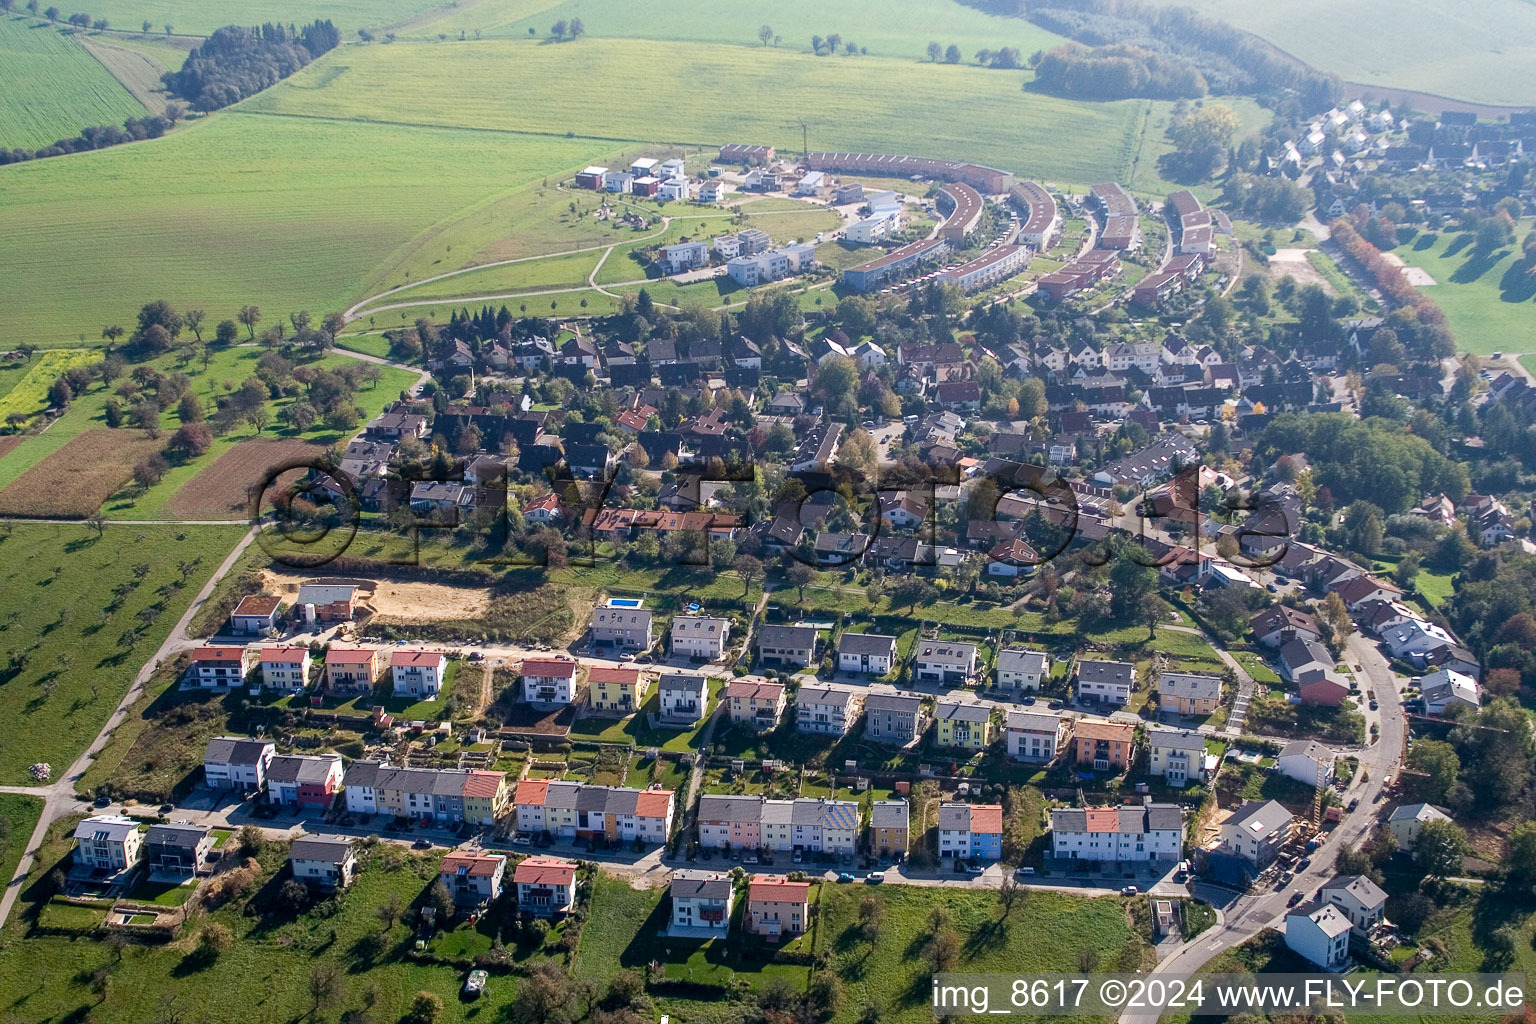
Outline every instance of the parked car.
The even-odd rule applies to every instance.
[[[104,808],[110,805],[111,801],[109,797],[105,796],[99,796],[93,803],[94,806],[98,808]]]
[[[485,970],[477,969],[470,972],[465,981],[463,990],[465,998],[476,999],[483,993],[489,975]]]
[[[1369,708],[1374,711],[1379,709],[1379,703],[1376,699],[1369,700]]]
[[[511,841],[512,845],[526,846],[531,844],[530,836],[520,834],[512,837]]]
[[[854,875],[848,872],[840,872],[837,876],[836,881],[839,883],[852,883],[855,879]]]
[[[432,844],[427,838],[419,838],[411,845],[415,849],[431,849]]]
[[[1287,907],[1294,907],[1305,899],[1305,894],[1303,890],[1298,889],[1292,893],[1287,902]]]
[[[161,815],[165,815],[171,813],[175,808],[173,803],[168,802],[161,805],[158,809],[158,813]]]
[[[867,884],[875,885],[883,883],[885,876],[884,871],[875,871],[868,874],[865,879]]]
[[[1311,858],[1302,858],[1297,864],[1296,870],[1299,872],[1304,871],[1311,865]]]
[[[1346,809],[1350,812],[1355,811],[1359,804],[1359,797],[1351,799]]]
[[[1121,888],[1120,895],[1129,897],[1137,895],[1139,891],[1138,887],[1134,885],[1128,885]]]

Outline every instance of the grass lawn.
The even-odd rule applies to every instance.
[[[838,95],[838,120],[811,127],[810,147],[968,158],[1054,179],[1085,181],[1125,176],[1141,131],[1146,102],[1083,103],[1020,91],[1020,73],[879,57],[824,59],[783,48],[735,47],[701,43],[588,38],[571,45],[542,45],[534,41],[472,41],[444,48],[424,62],[415,46],[354,47],[322,58],[285,82],[243,104],[240,110],[365,120],[387,118],[393,122],[565,135],[568,130],[619,142],[680,144],[707,151],[738,137],[798,149],[802,133],[785,118],[785,110],[822,110],[827,95]],[[687,65],[695,81],[711,83],[711,88],[687,90],[661,106],[630,86],[634,68]],[[992,125],[992,132],[974,132],[977,123]],[[737,98],[733,103],[718,103],[719,94]],[[892,104],[893,90],[899,90],[903,102]]]
[[[1437,607],[1450,598],[1454,592],[1453,575],[1436,573],[1422,567],[1413,580],[1419,593],[1433,606]]]
[[[7,230],[0,238],[0,267],[12,293],[29,299],[0,308],[0,330],[44,345],[98,338],[103,324],[130,324],[139,304],[162,297],[180,309],[203,308],[211,325],[251,303],[262,308],[265,324],[305,308],[317,318],[370,291],[371,275],[433,241],[432,226],[462,219],[489,201],[538,179],[589,164],[614,148],[612,143],[510,134],[504,130],[471,131],[251,116],[230,110],[194,123],[161,140],[0,168],[0,186],[6,197]],[[273,173],[278,167],[304,168],[289,174]]]
[[[0,880],[0,884],[8,884],[21,858],[42,811],[43,805],[42,800],[35,797],[13,794],[0,794]]]
[[[1420,288],[1424,294],[1441,308],[1454,335],[1457,348],[1483,354],[1499,351],[1516,352],[1536,352],[1536,341],[1531,340],[1536,329],[1536,279],[1522,274],[1518,259],[1518,243],[1536,223],[1527,217],[1516,227],[1516,244],[1487,254],[1474,254],[1471,236],[1450,230],[1441,234],[1425,233],[1392,251],[1411,266],[1420,268],[1432,276],[1437,284]],[[1526,5],[1536,12],[1536,5]]]
[[[127,895],[129,899],[142,903],[148,903],[166,907],[175,907],[183,905],[195,892],[196,886],[191,884],[181,885],[146,881],[142,882]]]
[[[707,723],[708,711],[696,726],[685,729],[653,729],[647,724],[646,715],[660,711],[660,691],[653,690],[639,712],[623,720],[594,717],[578,719],[571,728],[570,736],[571,740],[627,745],[640,748],[655,747],[674,752],[685,752],[696,749],[698,737]],[[709,682],[709,709],[713,709],[718,702],[726,680],[717,678]]]
[[[238,941],[210,962],[189,955],[181,945],[131,945],[112,971],[112,980],[99,1006],[87,980],[98,967],[112,965],[113,953],[101,943],[49,937],[21,938],[17,917],[7,926],[13,936],[0,951],[0,989],[26,1006],[27,1019],[59,1020],[84,1010],[101,1020],[151,1020],[161,1014],[167,996],[190,1018],[217,1024],[244,1024],[252,1020],[297,1021],[311,1011],[307,980],[317,967],[336,967],[340,979],[336,1010],[362,1005],[365,987],[375,992],[375,1019],[394,1021],[402,1017],[418,990],[432,991],[442,998],[445,1023],[468,1020],[471,1007],[457,998],[461,975],[451,968],[411,964],[402,958],[411,941],[411,929],[399,922],[383,936],[382,953],[369,953],[361,940],[382,928],[377,912],[391,897],[407,907],[419,898],[436,872],[436,857],[402,857],[393,871],[375,860],[337,901],[337,913],[295,916],[285,908],[273,916],[248,916],[244,897],[208,915],[231,929]],[[258,898],[274,898],[286,853],[284,844],[270,844],[262,856],[263,872],[254,891]],[[498,1020],[516,993],[515,980],[497,977],[474,1009]],[[63,844],[56,844],[37,877],[53,868]]]
[[[1129,927],[1122,902],[1117,898],[1088,899],[1052,892],[1032,891],[1003,919],[995,892],[891,886],[875,888],[825,886],[823,891],[816,943],[816,952],[827,954],[844,981],[847,996],[834,1021],[857,1021],[870,1004],[878,1008],[880,1022],[929,1021],[929,979],[922,953],[929,931],[927,921],[936,907],[943,907],[960,942],[960,954],[952,970],[966,973],[1074,971],[1080,949],[1091,946],[1098,954],[1101,971],[1130,971],[1141,967],[1147,946]],[[859,935],[859,903],[870,893],[885,905],[885,924],[873,944]]]
[[[1253,4],[1244,0],[1195,0],[1187,6],[1263,38],[1305,62],[1362,86],[1367,91],[1392,86],[1481,103],[1522,105],[1536,90],[1536,6],[1521,0],[1459,0],[1457,4],[1417,3],[1408,14],[1391,0],[1358,0],[1344,8],[1327,0],[1298,0],[1282,5]],[[1326,22],[1332,26],[1329,32],[1317,32],[1315,26]],[[1359,95],[1346,83],[1345,95]]]
[[[82,128],[105,125],[120,126],[126,118],[147,116],[148,111],[81,44],[70,36],[64,26],[7,14],[0,17],[0,91],[8,100],[0,109],[0,147],[34,149],[77,135]]]
[[[12,723],[0,751],[0,782],[31,784],[27,766],[41,760],[60,773],[99,730],[138,671],[168,633],[194,595],[241,536],[241,528],[156,526],[109,527],[102,537],[84,526],[19,524],[0,534],[0,643],[8,650],[8,660],[0,670],[0,718]]]

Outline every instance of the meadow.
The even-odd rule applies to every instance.
[[[809,52],[812,36],[838,33],[876,55],[925,59],[929,41],[958,45],[967,61],[976,50],[1015,46],[1025,55],[1059,44],[1060,38],[1024,20],[993,15],[953,0],[784,0],[756,8],[689,0],[659,5],[636,4],[630,0],[485,0],[453,9],[404,30],[403,36],[473,35],[477,30],[487,37],[528,38],[530,27],[539,38],[545,36],[555,21],[580,16],[588,36],[677,40],[757,46],[759,26],[767,22],[781,39],[780,48]]]
[[[76,135],[82,128],[100,125],[118,125],[127,118],[144,116],[147,110],[77,41],[61,32],[59,26],[12,16],[0,16],[0,93],[7,98],[0,106],[0,147],[36,149]]]
[[[1312,65],[1367,86],[1390,86],[1487,104],[1528,104],[1536,89],[1536,5],[1524,0],[1357,0],[1344,6],[1327,0],[1292,0],[1283,4],[1260,4],[1242,0],[1178,0],[1182,4],[1253,33]]]
[[[197,122],[161,140],[0,168],[0,202],[6,209],[7,230],[0,234],[0,333],[44,345],[78,338],[97,339],[104,324],[129,324],[140,303],[162,297],[180,308],[203,307],[211,323],[233,315],[247,302],[261,307],[267,322],[303,307],[318,315],[344,307],[370,273],[404,256],[434,224],[459,218],[482,203],[540,178],[580,168],[614,147],[600,142],[532,137],[501,131],[473,131],[252,116],[230,112]]]
[[[243,533],[241,527],[110,527],[101,535],[82,525],[9,524],[0,534],[0,643],[8,653],[0,668],[0,719],[10,723],[0,753],[0,783],[31,784],[27,766],[40,761],[52,764],[56,773],[63,771],[100,729],[139,670],[154,652],[195,595]]]
[[[0,877],[7,885],[14,873],[43,809],[43,802],[40,798],[11,794],[0,794]]]
[[[108,19],[113,28],[137,33],[146,19],[151,25],[150,35],[163,37],[165,24],[172,23],[176,35],[205,36],[228,24],[257,25],[267,22],[282,23],[304,23],[320,18],[332,19],[345,38],[353,38],[357,28],[378,28],[413,18],[438,8],[456,6],[439,0],[315,0],[301,3],[294,0],[201,0],[190,4],[180,0],[95,0],[88,6],[94,17]]]
[[[883,57],[819,58],[785,49],[635,40],[586,38],[569,44],[475,41],[444,46],[423,60],[419,44],[354,48],[327,57],[241,106],[246,111],[509,130],[562,136],[572,132],[619,144],[644,142],[698,147],[708,153],[727,141],[769,142],[793,153],[801,148],[800,116],[807,117],[809,146],[966,158],[1056,180],[1094,181],[1126,174],[1142,128],[1145,102],[1084,103],[1022,92],[1026,73],[932,64]],[[634,87],[635,69],[688,68],[688,85],[660,102],[650,90]],[[836,115],[828,113],[828,97],[836,97]]]
[[[88,352],[49,351],[42,353],[31,360],[13,367],[7,367],[4,378],[0,378],[0,420],[9,428],[8,417],[14,414],[26,417],[21,426],[28,424],[47,407],[49,390],[56,378],[74,366],[87,364],[95,360],[95,355]]]
[[[1425,233],[1392,251],[1410,265],[1426,271],[1437,283],[1420,290],[1445,313],[1458,349],[1484,354],[1500,351],[1516,353],[1536,351],[1536,278],[1521,272],[1518,244],[1483,254],[1474,253],[1470,236],[1451,231],[1439,234]],[[1516,240],[1523,238],[1536,223],[1528,218],[1517,227]]]

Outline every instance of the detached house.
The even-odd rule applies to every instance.
[[[260,792],[265,786],[267,769],[275,755],[275,746],[271,741],[233,737],[216,737],[207,742],[204,759],[205,779],[209,786],[216,789],[235,789]]]
[[[1010,711],[1006,717],[1006,742],[1008,756],[1015,760],[1028,763],[1046,763],[1052,761],[1066,746],[1071,734],[1070,720],[1050,712],[1040,711]]]
[[[1222,823],[1220,829],[1222,851],[1239,858],[1255,869],[1261,869],[1272,863],[1288,837],[1293,819],[1291,812],[1275,800],[1246,802]]]
[[[73,835],[75,842],[73,871],[82,871],[97,875],[114,875],[135,867],[142,861],[145,834],[139,830],[140,821],[124,816],[99,815],[87,818],[78,825]]]
[[[1001,857],[1002,823],[1003,817],[1001,804],[942,803],[939,809],[939,854],[942,859],[947,857],[995,861]]]
[[[397,650],[391,654],[390,673],[395,696],[411,696],[420,699],[432,698],[440,692],[447,666],[447,657],[443,652],[418,650]]]
[[[1078,665],[1077,678],[1078,699],[1082,701],[1122,706],[1129,703],[1135,684],[1135,665],[1127,662],[1092,660],[1081,660]]]
[[[724,936],[728,932],[734,901],[734,886],[727,874],[691,869],[680,869],[673,872],[669,890],[672,904],[670,919],[672,929],[704,930],[715,935]]]
[[[619,607],[607,606],[594,610],[591,629],[593,643],[623,650],[647,650],[653,641],[653,613],[649,610],[637,607]]]
[[[758,636],[759,657],[764,664],[782,668],[803,668],[814,663],[817,640],[817,629],[809,626],[765,625],[760,628]]]
[[[499,854],[474,854],[454,850],[445,856],[439,864],[439,876],[458,906],[475,906],[496,900],[501,894],[507,858]]]
[[[724,618],[697,616],[675,616],[671,629],[672,654],[711,661],[717,660],[724,656],[731,622]]]
[[[251,636],[269,636],[275,631],[279,610],[281,606],[281,598],[270,595],[248,595],[241,600],[231,615],[231,626],[233,634]]]
[[[927,718],[921,697],[891,694],[872,694],[864,700],[864,710],[866,718],[864,734],[868,739],[887,744],[904,746],[917,741],[926,730]]]
[[[1313,902],[1306,902],[1288,911],[1285,920],[1284,939],[1287,947],[1318,967],[1330,971],[1342,971],[1349,964],[1349,941],[1352,925],[1336,905]]]
[[[1150,753],[1150,773],[1162,777],[1169,786],[1182,787],[1190,781],[1203,782],[1205,749],[1203,737],[1197,731],[1148,728],[1148,738]]]
[[[759,732],[767,732],[777,727],[786,705],[786,688],[784,684],[772,682],[751,682],[744,680],[735,680],[727,684],[724,693],[724,698],[732,724],[744,724]]]
[[[890,673],[896,662],[896,638],[892,636],[844,632],[839,638],[838,651],[839,660],[838,665],[840,671],[880,676]]]
[[[292,873],[295,879],[312,887],[328,891],[347,888],[355,878],[358,864],[353,839],[337,837],[303,836],[291,842],[289,861]]]
[[[1318,897],[1319,901],[1339,908],[1350,923],[1352,932],[1363,938],[1368,937],[1383,921],[1387,894],[1368,877],[1361,875],[1340,875],[1332,879],[1319,890]]]
[[[844,687],[817,685],[802,685],[796,693],[796,731],[839,736],[846,735],[863,708],[864,700],[862,692]]]
[[[1122,771],[1129,767],[1133,750],[1135,726],[1128,723],[1082,719],[1075,724],[1073,740],[1074,762],[1080,766],[1089,767],[1095,771]]]
[[[257,664],[258,653],[255,648],[205,645],[194,650],[185,678],[187,685],[208,689],[225,689],[243,685],[246,678]]]
[[[630,668],[593,668],[588,671],[588,688],[590,704],[593,709],[627,715],[636,711],[643,705],[647,688],[646,679],[639,670]]]
[[[998,653],[996,669],[997,684],[999,688],[1037,692],[1049,674],[1050,662],[1045,652],[1014,648],[1006,648]]]
[[[144,858],[150,870],[170,873],[191,874],[203,869],[215,838],[209,826],[174,823],[158,823],[150,825],[144,839]]]
[[[914,673],[917,680],[924,681],[937,681],[957,685],[963,685],[969,682],[976,670],[977,652],[976,644],[945,641],[919,641],[917,652],[914,659]]]
[[[566,914],[572,909],[575,893],[576,864],[562,858],[546,856],[532,856],[520,861],[513,872],[518,907],[538,917],[554,917]]]
[[[326,688],[334,694],[354,694],[372,692],[381,675],[384,659],[382,650],[370,648],[341,648],[333,646],[325,652],[325,672]]]
[[[307,684],[310,666],[312,661],[309,648],[300,646],[264,647],[259,654],[263,688],[283,691],[303,689]]]
[[[747,929],[750,933],[763,936],[771,941],[802,934],[806,929],[809,919],[809,881],[792,881],[781,875],[757,875],[752,877],[748,890]]]
[[[708,701],[706,676],[684,673],[669,673],[661,676],[659,684],[662,718],[670,724],[692,725],[702,720],[706,714]]]
[[[1161,709],[1188,716],[1205,716],[1214,713],[1221,704],[1223,680],[1218,676],[1192,673],[1166,672],[1159,677],[1158,684],[1159,704]]]
[[[530,659],[524,661],[521,673],[524,702],[540,705],[568,705],[576,699],[576,662],[565,659]]]
[[[966,702],[939,700],[936,705],[935,717],[936,723],[935,744],[940,747],[977,751],[984,749],[991,742],[991,710],[989,706]]]

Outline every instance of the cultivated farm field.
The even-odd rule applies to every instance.
[[[0,16],[0,93],[7,97],[0,107],[0,147],[35,149],[76,135],[82,128],[104,124],[119,125],[125,118],[144,116],[145,108],[80,44],[60,31],[60,26],[20,17]]]
[[[763,142],[798,152],[803,140],[795,111],[807,111],[810,146],[971,159],[1054,180],[1095,181],[1125,175],[1141,130],[1146,102],[1084,103],[1024,92],[1021,87],[1028,73],[931,64],[883,57],[821,58],[785,49],[612,39],[587,38],[563,45],[505,41],[466,42],[443,47],[424,62],[417,46],[370,46],[330,55],[241,106],[246,111],[519,131],[560,136],[570,131],[614,142],[689,145],[708,153],[726,141]],[[634,68],[688,67],[690,85],[661,104],[647,90],[633,88]]]
[[[165,513],[170,518],[200,520],[249,518],[251,492],[263,481],[270,470],[293,462],[314,459],[324,454],[328,446],[295,438],[284,439],[250,438],[238,442],[207,464],[165,503]],[[285,485],[289,475],[282,478]]]
[[[0,331],[44,345],[98,335],[105,323],[128,323],[140,303],[162,297],[180,308],[201,307],[214,323],[252,302],[269,320],[304,307],[318,315],[344,307],[370,273],[407,253],[429,227],[533,181],[581,167],[614,148],[612,144],[484,131],[447,130],[281,117],[254,117],[232,111],[192,124],[161,140],[0,168],[7,224],[0,236]]]
[[[781,39],[780,48],[809,51],[812,36],[836,33],[877,55],[924,58],[929,41],[958,45],[967,60],[977,49],[1015,46],[1025,54],[1060,43],[1060,38],[1022,19],[994,15],[954,0],[783,0],[757,7],[686,0],[660,5],[637,4],[630,0],[484,0],[451,8],[439,18],[423,19],[403,33],[434,38],[441,32],[455,39],[461,30],[490,37],[528,38],[530,28],[543,37],[555,21],[580,16],[588,36],[679,40],[757,46],[759,27],[766,22]]]
[[[0,532],[0,643],[8,655],[0,665],[0,719],[9,723],[0,753],[0,783],[29,784],[28,764],[50,762],[58,775],[98,732],[139,670],[163,640],[196,593],[243,534],[243,527],[108,527],[102,536],[86,526],[20,523]]]
[[[1290,0],[1282,4],[1227,0],[1178,0],[1179,5],[1188,6],[1255,34],[1304,61],[1366,86],[1391,86],[1478,103],[1526,105],[1536,93],[1536,5],[1524,0],[1357,0],[1345,5],[1323,0]]]
[[[22,517],[45,517],[84,518],[97,511],[105,501],[130,479],[134,465],[159,450],[164,442],[151,439],[137,429],[91,429],[81,433],[15,478],[0,491],[0,515]]]

